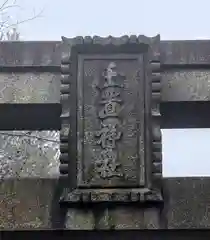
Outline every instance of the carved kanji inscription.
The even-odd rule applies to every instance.
[[[118,160],[117,157],[117,155],[115,151],[111,149],[104,149],[106,150],[102,150],[100,154],[96,160],[95,161],[95,165],[96,175],[100,178],[105,179],[109,179],[113,177],[123,177],[123,174],[121,170],[121,165]]]
[[[144,73],[140,71],[144,62],[140,55],[129,56],[126,55],[124,60],[114,56],[107,59],[94,58],[88,59],[88,57],[80,58],[79,71],[83,72],[78,76],[78,86],[83,89],[82,94],[82,98],[79,102],[78,108],[79,112],[79,127],[80,136],[84,136],[84,140],[81,138],[79,142],[79,147],[80,151],[78,160],[80,168],[79,186],[98,186],[103,187],[116,186],[139,186],[144,176],[140,176],[141,172],[140,168],[144,165],[144,148],[143,144],[144,132],[144,120],[143,116],[144,102],[143,81],[144,83]]]
[[[110,124],[106,125],[102,123],[102,129],[96,132],[96,137],[99,137],[99,141],[98,139],[97,143],[100,144],[103,149],[109,148],[114,149],[116,148],[116,141],[119,140],[122,134],[119,130],[118,132],[115,124]]]

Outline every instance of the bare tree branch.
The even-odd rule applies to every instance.
[[[21,9],[21,8],[17,3],[16,5],[16,0],[12,1],[12,2],[9,0],[4,0],[4,1],[0,6],[0,41],[4,40],[8,40],[12,41],[16,40],[16,41],[20,39],[20,35],[17,30],[17,29],[19,25],[24,23],[29,22],[36,19],[37,18],[42,17],[42,14],[44,9],[42,10],[37,14],[34,12],[33,16],[26,19],[22,20],[11,21],[11,14],[10,9],[16,8]]]
[[[18,134],[16,133],[12,133],[0,132],[0,135],[11,136],[23,137],[26,136],[24,137],[34,138],[38,140],[52,142],[56,143],[60,143],[60,141],[58,141],[42,137],[40,137],[35,135],[31,135],[27,133]]]
[[[26,22],[31,21],[39,17],[41,17],[41,13],[44,11],[41,11],[40,13],[30,18],[20,21],[16,20],[18,21],[14,24],[12,24],[7,27],[6,28],[6,29],[9,28],[22,24]]]
[[[0,9],[4,8],[4,7],[9,1],[10,0],[6,0],[1,6]]]

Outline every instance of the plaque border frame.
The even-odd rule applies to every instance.
[[[110,36],[106,38],[98,37],[84,37],[68,38],[62,37],[64,48],[64,54],[61,60],[61,102],[62,108],[60,142],[60,175],[66,179],[66,187],[64,187],[63,192],[60,199],[60,203],[74,204],[83,203],[98,203],[109,202],[114,203],[137,202],[163,202],[162,189],[162,147],[160,125],[161,78],[160,45],[160,35],[151,38],[143,35],[137,36],[133,35],[129,37],[127,35],[117,38]],[[145,115],[145,128],[147,137],[146,147],[146,161],[150,162],[145,170],[146,174],[147,188],[105,189],[82,189],[77,187],[77,134],[76,130],[77,122],[76,112],[77,100],[77,66],[78,62],[77,58],[78,54],[108,54],[113,55],[118,53],[131,54],[144,54],[144,57],[148,64],[145,68],[145,72],[149,77],[150,84],[146,84],[145,93],[145,110],[150,113]]]
[[[87,60],[106,60],[111,59],[111,61],[118,60],[122,60],[120,61],[127,60],[131,60],[138,61],[139,63],[139,58],[144,58],[143,57],[142,54],[138,54],[131,53],[133,54],[110,54],[105,56],[100,54],[98,55],[94,55],[82,54],[78,56],[78,64],[81,65]],[[138,184],[132,185],[132,184],[126,187],[129,188],[137,188],[145,185],[145,171],[143,172],[144,167],[144,159],[143,161],[140,157],[141,166],[142,167],[138,166],[140,171],[141,168],[140,178],[142,172],[143,174],[143,177]],[[78,169],[80,169],[78,172],[79,177],[78,181],[81,182],[83,173],[82,169],[82,163],[83,159],[81,159],[82,151],[82,146],[81,141],[77,140],[77,144],[80,145],[77,149],[79,153],[79,160],[77,155],[77,159],[80,164],[81,162],[81,164]],[[80,102],[84,103],[84,101],[82,100],[84,96],[82,95],[81,90],[83,87],[83,81],[80,81],[82,77],[78,74],[77,79],[78,86],[77,91],[79,98],[78,102]],[[92,188],[90,183],[90,186],[87,185],[89,184],[81,183],[78,185],[81,187],[88,188]],[[81,123],[77,126],[78,128],[77,130],[78,134],[78,136],[81,131],[81,127],[82,123]],[[79,107],[83,104],[77,104],[77,112],[79,111]],[[79,115],[81,114],[82,110],[80,110],[80,114],[78,115],[77,116],[77,123],[79,120]],[[142,59],[142,64],[144,64],[144,60]],[[100,186],[94,186],[100,188],[102,187]],[[118,186],[114,187],[117,188],[117,187]]]

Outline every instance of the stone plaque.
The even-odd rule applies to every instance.
[[[161,159],[161,140],[159,118],[160,86],[159,37],[149,38],[142,36],[138,38],[134,36],[129,38],[125,36],[121,38],[89,38],[63,39],[69,52],[67,56],[62,58],[61,98],[63,102],[62,130],[69,124],[69,135],[61,134],[61,163],[60,172],[69,178],[71,191],[64,198],[70,201],[103,201],[103,198],[112,201],[144,201],[148,199],[160,199],[160,181],[162,176]]]
[[[116,55],[105,56],[79,56],[78,61],[78,104],[77,108],[78,134],[78,185],[81,186],[115,187],[122,186],[139,187],[144,185],[144,87],[144,79],[143,56],[138,54],[128,55]]]

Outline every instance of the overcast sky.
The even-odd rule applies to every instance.
[[[127,34],[144,34],[149,36],[153,36],[160,33],[161,39],[165,40],[192,39],[210,39],[209,11],[210,7],[210,0],[201,0],[197,1],[189,0],[178,0],[174,1],[166,0],[108,0],[104,1],[100,0],[20,0],[18,1],[22,8],[21,11],[15,12],[13,16],[22,20],[32,16],[33,10],[37,13],[43,9],[42,17],[30,22],[20,25],[21,34],[24,40],[60,40],[62,35],[69,37],[73,37],[77,35],[99,35],[104,36],[109,35],[113,35],[117,36]],[[210,130],[206,129],[200,130],[195,129],[191,130],[163,130],[163,165],[164,176],[210,176]]]

